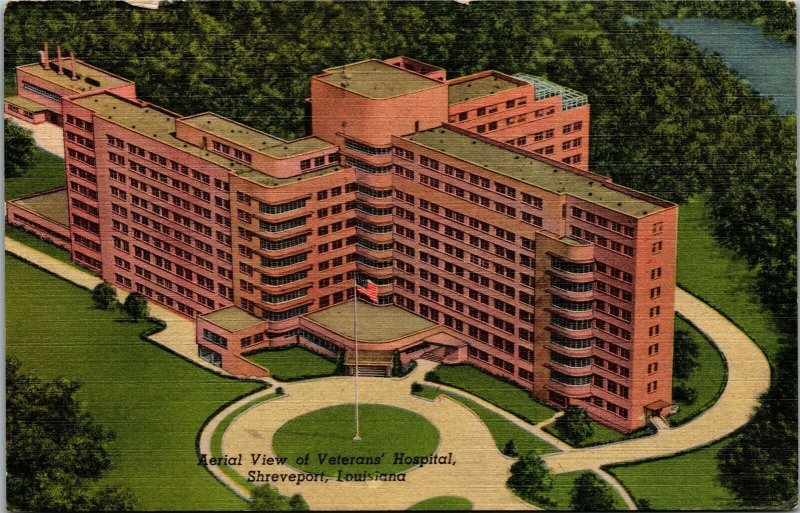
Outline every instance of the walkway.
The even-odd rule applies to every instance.
[[[584,469],[596,469],[600,466],[668,455],[707,444],[723,438],[747,423],[759,402],[759,396],[768,390],[770,382],[770,368],[766,357],[754,342],[720,313],[682,289],[676,289],[676,310],[715,343],[726,358],[728,369],[728,377],[726,387],[717,402],[703,414],[687,423],[675,428],[660,431],[653,436],[545,456],[545,460],[554,472],[566,472]]]
[[[407,507],[417,500],[446,493],[460,495],[472,500],[477,509],[518,509],[527,506],[509,492],[505,486],[510,462],[498,452],[486,427],[467,409],[449,399],[432,403],[409,395],[411,379],[389,380],[382,378],[363,378],[362,395],[365,402],[397,405],[419,412],[431,420],[442,433],[442,452],[453,452],[459,462],[458,472],[433,466],[409,472],[407,483],[391,483],[391,492],[381,483],[347,483],[348,493],[342,494],[339,485],[303,484],[303,495],[313,508],[366,509]],[[676,293],[676,310],[715,343],[726,358],[728,369],[727,385],[716,404],[700,416],[681,426],[647,437],[583,449],[574,449],[557,444],[564,452],[543,456],[551,469],[557,473],[581,470],[598,470],[601,466],[669,455],[707,444],[724,437],[746,424],[770,383],[770,369],[767,359],[755,343],[722,315],[685,291],[678,289]],[[262,449],[274,430],[285,421],[306,411],[349,401],[352,396],[352,380],[348,378],[326,378],[283,385],[290,395],[280,401],[280,408],[270,408],[270,402],[257,406],[234,421],[223,441],[225,452],[250,454],[255,446]],[[202,360],[196,354],[194,322],[156,305],[151,305],[151,314],[167,323],[167,328],[150,338],[166,348],[195,363],[218,373],[224,372]],[[100,278],[5,237],[5,250],[89,290],[100,282]],[[473,400],[548,441],[554,441],[540,430],[542,426],[531,426],[502,410],[464,391],[454,391]],[[425,370],[432,364],[422,361],[413,376],[420,381]],[[285,485],[278,485],[283,493],[296,493],[298,489]]]
[[[166,323],[166,329],[148,337],[154,342],[188,360],[220,375],[230,376],[230,374],[200,358],[197,353],[195,322],[172,311],[151,302],[149,306],[150,316]],[[101,278],[87,271],[52,257],[5,236],[4,242],[6,251],[47,271],[79,286],[91,290],[102,281]],[[127,291],[117,289],[119,301],[123,302],[128,295]]]
[[[402,510],[422,500],[442,495],[454,495],[469,499],[477,510],[508,510],[535,509],[514,495],[505,485],[512,461],[498,451],[487,427],[469,410],[456,401],[448,399],[429,401],[410,394],[411,382],[423,380],[424,373],[436,364],[422,361],[413,373],[403,379],[364,377],[360,379],[360,396],[363,403],[392,405],[417,412],[434,424],[440,434],[439,454],[453,453],[455,466],[431,465],[409,471],[405,482],[387,482],[375,481],[342,483],[331,480],[327,483],[271,483],[284,495],[301,493],[312,510]],[[282,384],[288,394],[277,400],[258,404],[235,419],[222,437],[223,454],[245,454],[244,465],[235,469],[245,477],[250,470],[259,470],[263,472],[297,474],[297,470],[285,465],[259,466],[247,461],[247,455],[256,452],[271,452],[271,439],[278,428],[294,417],[331,405],[353,403],[353,377],[331,377],[321,379]],[[211,430],[210,425],[200,436],[201,451],[210,447]],[[243,403],[233,405],[226,410],[232,411],[251,399],[247,397]],[[225,476],[221,479],[230,486],[231,480]],[[218,479],[221,472],[211,467]]]
[[[48,152],[53,154],[63,159],[64,155],[63,128],[48,122],[41,123],[36,125],[6,114],[5,118],[10,120],[15,124],[27,130],[31,131],[36,145]]]

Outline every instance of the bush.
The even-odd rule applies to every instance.
[[[281,396],[285,394],[284,388],[279,386],[275,389],[275,393],[279,396]]]
[[[588,413],[585,409],[575,406],[568,406],[565,410],[563,415],[555,421],[554,426],[565,440],[569,443],[574,446],[579,444],[592,436],[594,432],[594,427]]]
[[[511,475],[507,481],[507,485],[518,495],[526,500],[536,502],[543,504],[553,504],[543,493],[551,490],[553,485],[549,469],[543,460],[533,452],[529,452],[523,456],[511,466]]]
[[[688,405],[692,404],[696,401],[698,394],[697,390],[689,386],[685,383],[676,383],[673,387],[673,396],[674,400],[680,403]]]
[[[441,383],[441,379],[437,371],[435,370],[431,370],[425,374],[425,380],[434,383]]]
[[[102,282],[95,287],[92,292],[92,298],[99,308],[104,309],[109,309],[117,304],[117,293],[113,286],[105,282]]]
[[[423,386],[419,383],[418,382],[414,382],[411,386],[411,393],[413,394],[417,394],[423,391]]]
[[[518,453],[513,439],[509,439],[506,443],[502,451],[503,454],[510,457],[517,457]]]
[[[571,501],[570,506],[577,511],[608,511],[613,509],[614,505],[614,497],[610,486],[603,481],[598,475],[593,472],[584,472],[575,480],[573,488],[570,493]]]
[[[123,309],[134,321],[138,321],[147,317],[148,313],[148,305],[146,299],[140,294],[135,292],[129,294],[123,305]]]

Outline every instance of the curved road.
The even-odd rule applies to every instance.
[[[558,444],[562,452],[545,456],[545,460],[555,473],[586,469],[595,470],[604,465],[669,455],[709,443],[724,437],[746,424],[770,383],[770,369],[767,359],[751,339],[717,311],[685,291],[676,289],[676,310],[713,341],[725,356],[728,368],[728,379],[724,390],[717,403],[700,416],[677,428],[661,431],[653,436],[583,449],[571,449]],[[525,506],[509,494],[504,484],[508,462],[503,464],[487,430],[467,409],[450,401],[428,404],[407,394],[409,380],[402,383],[403,393],[399,394],[398,380],[372,379],[364,378],[364,396],[374,402],[391,404],[396,401],[413,410],[421,410],[448,434],[448,444],[463,453],[461,469],[432,488],[437,494],[465,492],[480,508],[492,507],[484,498],[492,497],[496,501],[494,508],[518,509]],[[288,393],[298,398],[306,396],[305,407],[298,405],[298,411],[309,406],[315,408],[347,400],[349,380],[327,378],[284,385]],[[100,281],[96,276],[5,237],[5,249],[67,280],[89,289]],[[168,322],[168,328],[157,335],[158,342],[185,358],[207,367],[194,353],[193,323],[153,304],[152,313]],[[250,452],[241,442],[258,437],[264,427],[261,423],[251,424],[248,413],[230,425],[231,431],[248,434],[240,437],[224,436],[224,448]],[[338,487],[326,486],[318,498],[310,493],[306,499],[316,507],[341,507],[343,497],[331,492]],[[541,427],[534,427],[468,393],[457,391],[533,433],[542,436]],[[430,479],[415,479],[429,473],[422,469],[409,473],[418,486],[431,487]],[[399,494],[386,494],[382,504],[398,506]],[[249,411],[268,411],[268,402]],[[350,506],[375,507],[371,502]],[[281,407],[294,402],[290,397]]]

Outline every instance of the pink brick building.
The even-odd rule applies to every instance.
[[[50,58],[45,48],[41,62],[17,68],[19,96],[6,100],[5,113],[31,121],[64,125],[67,223],[59,228],[37,222],[35,209],[21,211],[15,202],[7,204],[8,221],[45,237],[42,227],[60,233],[74,260],[108,281],[197,320],[198,355],[238,375],[264,375],[268,372],[241,356],[265,348],[299,344],[332,358],[340,353],[351,366],[353,280],[357,273],[378,284],[378,306],[361,304],[366,320],[359,341],[365,345],[364,371],[386,376],[396,353],[403,362],[422,357],[447,363],[468,363],[518,383],[543,402],[556,406],[579,405],[601,422],[621,431],[637,430],[652,415],[666,414],[670,407],[677,206],[612,183],[609,178],[589,172],[589,106],[586,96],[541,78],[490,71],[448,80],[443,69],[405,57],[365,61],[332,68],[311,78],[312,136],[288,142],[212,113],[184,117],[137,99],[134,84],[69,57]],[[398,328],[392,334],[370,328],[369,320]]]

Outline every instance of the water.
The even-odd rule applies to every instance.
[[[669,30],[674,34],[688,38],[705,51],[718,53],[728,66],[736,71],[740,77],[751,85],[755,90],[764,95],[770,97],[781,114],[792,114],[796,112],[796,51],[795,47],[764,35],[761,28],[736,21],[710,18],[687,18],[685,19],[666,19],[659,22],[660,26]]]

